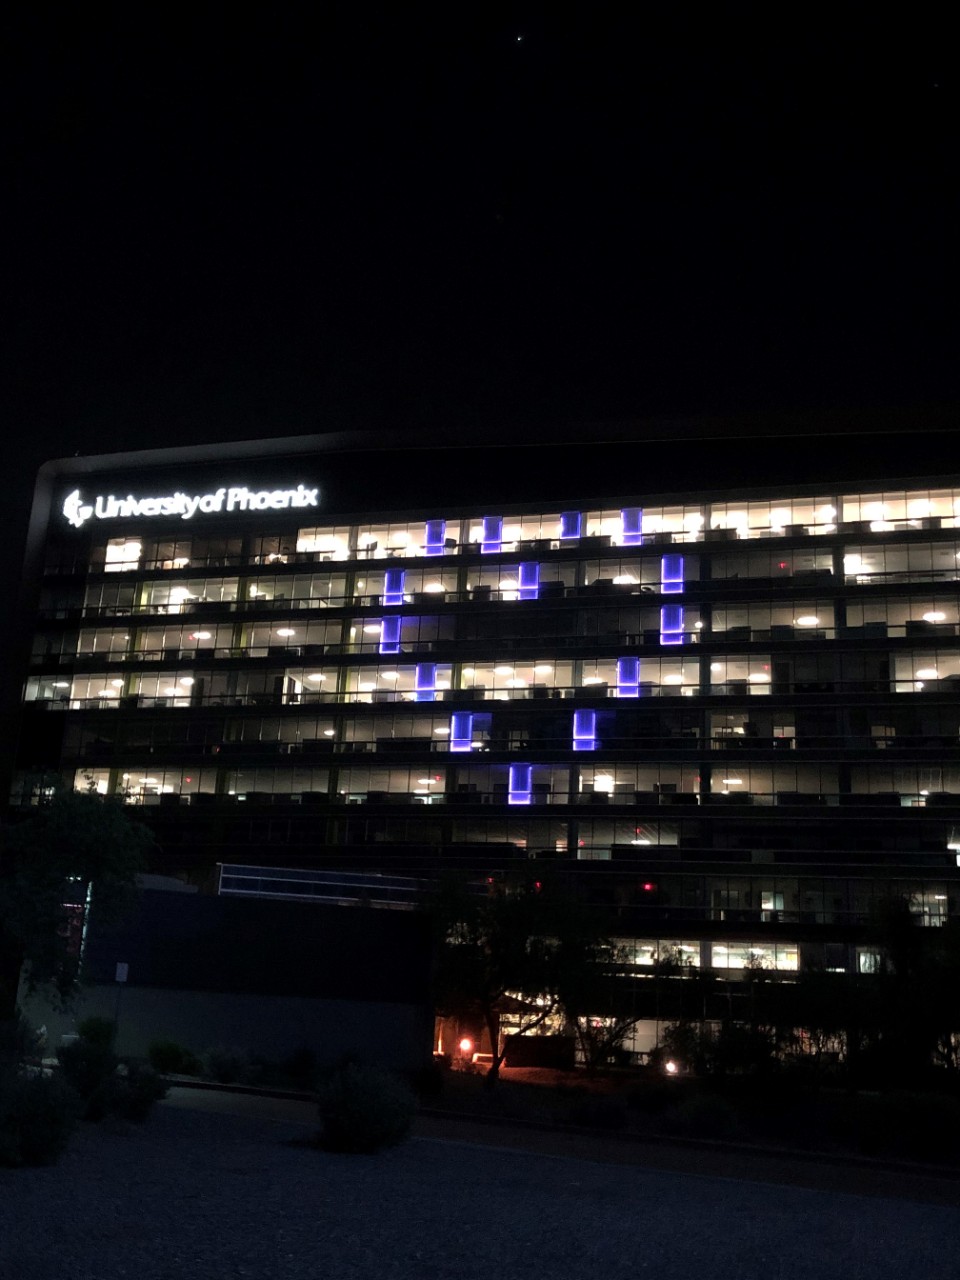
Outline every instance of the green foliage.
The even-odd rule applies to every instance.
[[[0,1071],[0,1166],[47,1165],[55,1163],[65,1148],[78,1118],[79,1106],[77,1096],[61,1079],[37,1074],[27,1075],[9,1069]]]
[[[12,1010],[19,970],[25,963],[31,988],[48,987],[65,1002],[75,994],[79,981],[78,932],[89,885],[98,921],[106,924],[119,919],[135,897],[137,874],[144,868],[152,839],[146,828],[133,820],[121,804],[88,794],[61,791],[47,804],[33,810],[27,818],[9,827],[5,834],[0,881],[0,1005]]]
[[[148,1045],[147,1055],[151,1068],[163,1075],[199,1075],[202,1071],[202,1064],[199,1058],[188,1049],[178,1043],[168,1040],[155,1040]]]
[[[337,1067],[321,1080],[318,1092],[318,1104],[322,1127],[319,1140],[324,1149],[337,1152],[369,1154],[400,1143],[408,1136],[416,1106],[414,1095],[405,1085],[383,1070],[354,1062],[347,1062]]]

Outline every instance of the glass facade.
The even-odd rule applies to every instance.
[[[142,809],[157,825],[166,860],[192,873],[241,849],[243,860],[309,867],[357,866],[404,876],[455,865],[480,874],[539,859],[567,869],[630,924],[641,967],[663,946],[690,948],[690,963],[733,970],[755,963],[796,970],[814,930],[863,928],[879,895],[898,884],[923,923],[938,926],[952,914],[960,837],[960,487],[842,493],[611,498],[608,505],[459,508],[452,502],[409,514],[323,513],[265,502],[236,514],[201,507],[190,524],[179,514],[63,520],[67,485],[56,498],[43,552],[14,803],[34,804],[55,776]]]

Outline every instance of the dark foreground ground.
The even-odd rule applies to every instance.
[[[956,1280],[960,1245],[960,1182],[888,1171],[866,1171],[624,1143],[566,1135],[517,1133],[507,1128],[421,1118],[418,1136],[401,1148],[375,1157],[332,1156],[296,1144],[312,1132],[312,1108],[302,1103],[175,1090],[143,1129],[83,1129],[58,1167],[0,1172],[0,1275],[6,1280],[182,1280],[408,1277],[412,1280],[533,1280],[537,1277],[632,1277],[695,1274],[698,1280],[774,1280],[841,1275],[847,1280]]]

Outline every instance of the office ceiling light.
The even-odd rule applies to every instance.
[[[710,663],[710,670],[713,672],[718,672],[722,670],[722,664],[718,662]]]
[[[118,688],[123,686],[123,679],[115,679],[110,682],[113,687]]]
[[[70,688],[70,682],[61,681],[51,683],[53,688]]]
[[[518,589],[519,584],[517,580],[513,579],[504,579],[499,582],[499,588],[502,590],[513,591]]]
[[[514,669],[512,666],[504,665],[499,665],[494,667],[494,674],[501,675],[514,675]]]
[[[399,673],[395,671],[385,671],[379,673],[379,678],[388,681],[395,681],[399,680]]]
[[[922,620],[923,620],[929,623],[937,623],[945,621],[946,617],[945,611],[933,610],[927,612],[922,615]]]
[[[375,690],[376,688],[375,682],[363,681],[358,684],[359,691],[364,692],[370,692]]]
[[[445,726],[439,726],[434,729],[434,734],[442,736],[448,736],[450,732],[449,727]]]
[[[295,629],[285,627],[283,628],[277,628],[276,634],[281,637],[291,637],[295,635]]]
[[[102,697],[112,697],[116,696],[116,690],[111,688],[106,688],[99,690],[97,696]]]
[[[462,673],[465,677],[472,678],[476,675],[475,669],[471,667],[463,667]]]
[[[365,624],[363,628],[364,633],[375,635],[379,635],[381,631],[381,625],[378,623]]]
[[[676,674],[669,674],[664,677],[663,683],[669,685],[678,685],[682,683],[682,675]]]
[[[306,676],[306,679],[311,680],[322,681],[328,678],[326,673],[311,673]]]
[[[916,671],[915,678],[919,680],[935,679],[938,678],[938,673],[937,668],[923,668]]]
[[[723,778],[721,780],[724,785],[731,786],[738,786],[743,785],[743,781],[739,778]]]
[[[332,737],[336,734],[334,729],[326,729],[322,731],[324,736],[328,737]]]
[[[637,579],[631,574],[622,574],[614,577],[614,583],[620,585],[634,585],[637,583]]]
[[[433,785],[440,779],[430,778],[421,778],[417,780],[418,785],[426,786]]]
[[[802,615],[796,618],[795,621],[796,625],[804,627],[810,627],[819,625],[820,620],[818,616],[810,614],[808,615]]]
[[[548,664],[537,664],[532,668],[535,675],[544,675],[552,673],[553,667]]]
[[[601,677],[595,676],[590,677],[585,677],[581,683],[585,686],[590,686],[604,683]]]
[[[524,688],[528,685],[525,679],[518,677],[514,677],[509,679],[506,682],[508,688]]]
[[[208,631],[200,631],[191,634],[189,638],[196,641],[208,640],[212,637],[212,633]]]
[[[439,582],[425,584],[424,591],[430,593],[438,593],[442,592],[446,589],[443,584]]]
[[[770,677],[769,674],[762,672],[751,672],[748,677],[748,681],[756,683],[766,683],[770,681]]]

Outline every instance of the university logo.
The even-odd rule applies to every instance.
[[[68,495],[63,504],[63,514],[72,525],[77,528],[82,527],[83,523],[94,514],[94,507],[82,503],[80,491],[77,489]]]

